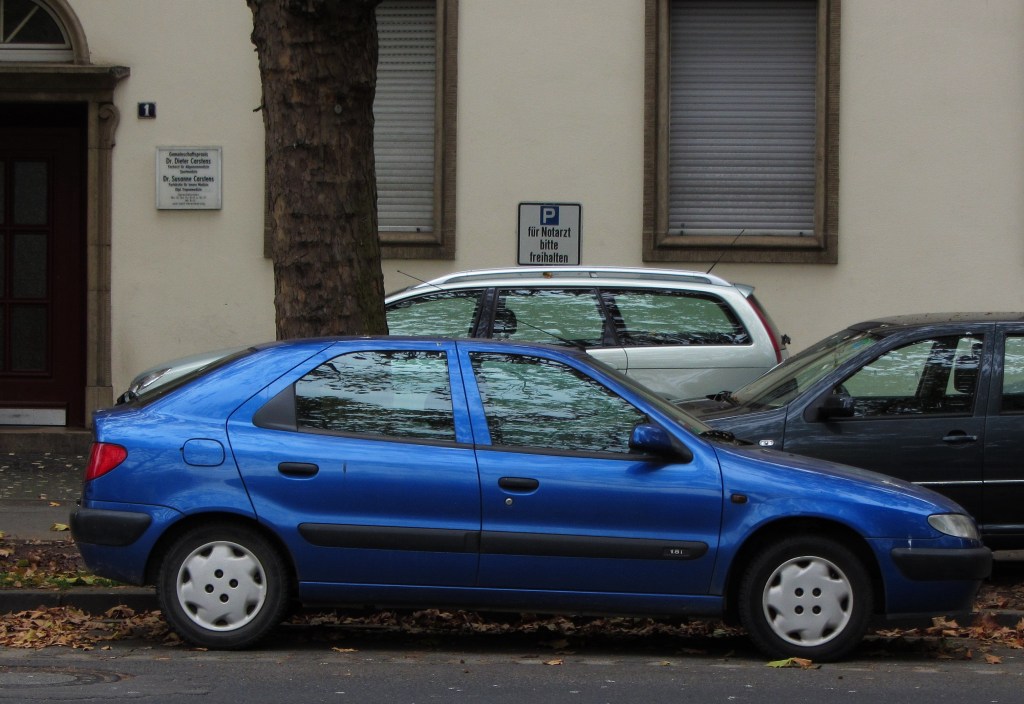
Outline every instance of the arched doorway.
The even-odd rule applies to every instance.
[[[0,427],[31,426],[85,427],[93,409],[111,403],[109,269],[110,217],[110,155],[118,114],[113,102],[114,86],[129,74],[125,67],[91,65],[83,31],[66,0],[0,0],[0,139]]]

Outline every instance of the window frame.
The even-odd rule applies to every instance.
[[[78,56],[72,34],[69,30],[65,19],[68,15],[67,7],[54,7],[55,0],[30,0],[34,5],[45,15],[62,36],[63,43],[35,43],[5,42],[0,36],[0,62],[42,62],[46,63],[63,62],[67,63],[76,62]],[[5,4],[0,0],[0,12]]]
[[[645,262],[696,262],[793,263],[837,264],[838,260],[839,128],[839,73],[841,0],[818,0],[816,93],[814,231],[811,237],[750,236],[731,238],[714,236],[671,235],[668,231],[669,140],[670,58],[670,16],[672,0],[645,0],[645,55],[643,257]]]
[[[459,0],[436,0],[436,87],[434,130],[435,134],[434,197],[433,230],[420,232],[379,232],[382,259],[455,259],[455,218],[457,122],[457,35]]]

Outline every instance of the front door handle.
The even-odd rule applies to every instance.
[[[951,431],[941,439],[948,444],[966,444],[978,441],[977,435],[970,435],[962,431]]]
[[[312,463],[292,462],[281,462],[278,466],[279,472],[287,476],[309,477],[314,476],[318,473],[319,469],[318,465]]]
[[[499,487],[512,491],[523,492],[527,492],[535,490],[539,487],[539,481],[531,478],[513,477],[503,477],[498,480]]]

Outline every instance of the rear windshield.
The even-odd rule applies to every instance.
[[[148,393],[143,393],[128,401],[129,404],[143,406],[159,398],[207,373],[250,355],[256,351],[256,347],[248,347],[219,358],[204,366],[191,371],[177,378],[162,384]]]

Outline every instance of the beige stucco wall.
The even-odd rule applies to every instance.
[[[844,0],[842,7],[841,74],[840,246],[838,266],[717,264],[714,273],[751,284],[798,350],[847,323],[877,315],[934,310],[1024,310],[1024,84],[1019,77],[1024,55],[1024,1],[904,0]],[[462,0],[460,22],[458,256],[451,269],[515,264],[516,204],[540,199],[583,203],[583,263],[640,265],[644,8],[641,1]],[[386,281],[394,288],[410,283],[393,270],[415,271],[421,278],[448,270],[449,263],[385,263]],[[706,269],[710,262],[679,266]]]
[[[1024,309],[1024,80],[1024,0],[844,0],[842,7],[840,245],[838,266],[717,264],[716,274],[757,286],[759,296],[798,349],[848,322],[880,314],[943,309]],[[114,152],[113,291],[113,358],[115,390],[138,369],[169,357],[273,336],[272,269],[262,255],[262,127],[258,67],[249,36],[252,17],[242,0],[71,0],[88,38],[93,61],[131,67],[116,96],[122,114]],[[515,265],[517,203],[525,201],[579,202],[583,208],[583,263],[641,265],[644,0],[461,0],[459,22],[457,256],[454,261],[384,261],[385,282],[389,291],[411,283],[399,270],[424,278],[464,268]],[[224,208],[213,212],[158,212],[154,205],[154,153],[158,145],[224,147]],[[157,102],[157,120],[137,120],[134,106],[141,101]]]
[[[73,5],[86,33],[93,63],[129,66],[132,75],[120,83],[115,98],[121,115],[113,154],[112,289],[112,362],[115,394],[123,390],[134,373],[159,361],[200,351],[274,337],[273,284],[271,265],[263,256],[263,125],[260,113],[261,89],[257,62],[250,39],[252,16],[243,0],[74,0]],[[155,203],[155,158],[157,146],[215,146],[223,148],[223,209],[199,211],[157,210]],[[153,121],[136,118],[138,102],[156,102],[158,115]]]

